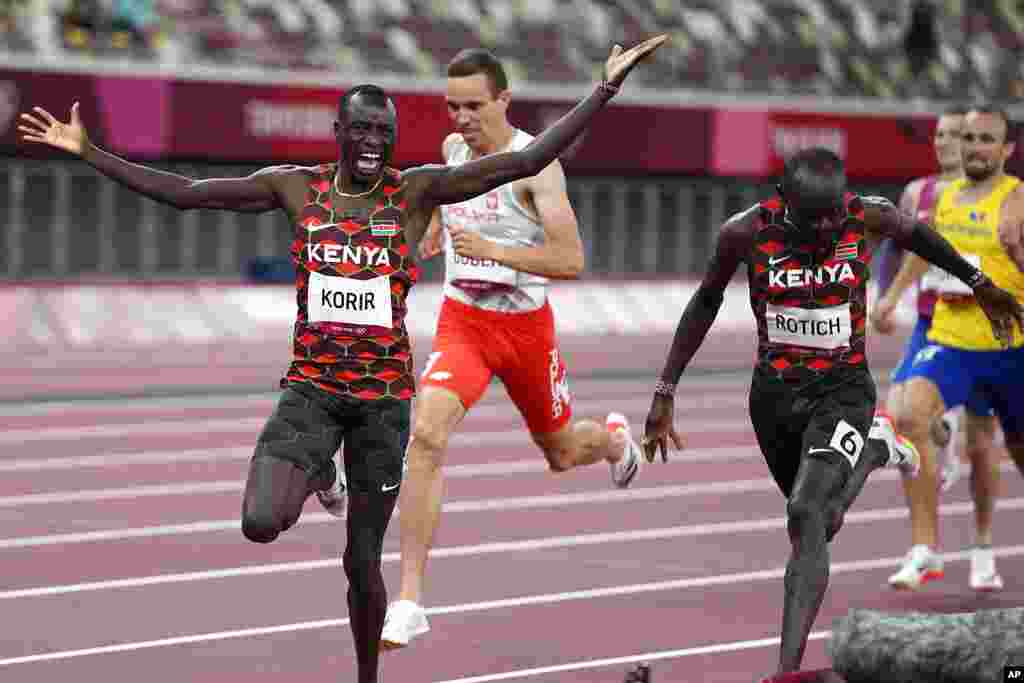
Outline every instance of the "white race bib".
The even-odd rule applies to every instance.
[[[315,272],[310,272],[307,290],[307,311],[309,323],[323,322],[338,323],[359,326],[371,326],[391,328],[393,324],[391,299],[390,280],[389,276],[382,276],[367,280],[358,280],[346,277],[328,276]]]
[[[929,269],[921,279],[921,289],[925,291],[933,291],[940,294],[965,295],[973,295],[973,290],[964,282],[935,265],[931,265]],[[980,255],[963,253],[962,258],[976,268],[980,268]]]
[[[449,261],[451,265],[450,281],[454,285],[470,292],[490,293],[514,289],[517,282],[517,272],[495,261],[484,259],[474,259],[461,256],[452,251]]]
[[[766,319],[769,342],[828,350],[849,346],[852,329],[849,304],[817,309],[806,309],[794,307],[775,306],[768,304],[766,311]]]
[[[470,292],[487,293],[504,290],[509,290],[515,287],[518,281],[518,272],[495,261],[488,259],[469,258],[456,254],[451,242],[450,235],[446,234],[446,263],[447,279],[454,285]]]

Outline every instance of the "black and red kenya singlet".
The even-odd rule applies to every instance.
[[[337,165],[328,164],[312,179],[290,251],[295,268],[298,312],[294,330],[294,356],[286,380],[312,382],[328,391],[370,400],[387,398],[410,399],[415,393],[410,340],[405,325],[407,294],[418,278],[418,269],[407,245],[402,227],[405,206],[398,172],[388,169],[382,186],[366,199],[366,206],[337,210],[332,206],[331,185]]]
[[[748,260],[750,303],[758,325],[758,362],[760,367],[789,382],[811,381],[837,367],[865,368],[866,285],[869,278],[869,247],[865,233],[863,200],[855,194],[845,196],[846,216],[837,232],[819,236],[817,240],[804,240],[784,222],[784,203],[777,198],[762,202],[758,208],[757,226]]]

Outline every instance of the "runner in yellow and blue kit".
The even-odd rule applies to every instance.
[[[973,390],[982,391],[990,401],[1004,431],[1007,447],[1019,468],[1024,472],[1024,335],[1018,324],[1005,339],[998,339],[978,303],[957,280],[934,269],[927,274],[940,294],[928,336],[929,344],[916,354],[907,387],[909,402],[917,407],[906,434],[921,451],[922,461],[935,456],[929,433],[931,421],[945,410],[965,404]],[[934,226],[958,251],[963,258],[988,274],[996,285],[1024,302],[1024,259],[1021,254],[1021,232],[1024,221],[1024,186],[1018,178],[1005,174],[1005,161],[1013,152],[1010,122],[1005,112],[993,107],[974,107],[965,116],[961,143],[965,178],[952,183],[942,195],[935,213]],[[974,463],[971,483],[976,505],[978,536],[971,558],[970,586],[977,590],[999,590],[1003,581],[996,571],[991,543],[991,521],[998,482],[998,462]],[[942,561],[922,538],[916,538],[902,569],[889,580],[895,587],[917,588],[929,574],[942,573]],[[910,507],[916,537],[921,527],[929,531],[932,543],[937,535],[937,507]],[[922,468],[921,476],[934,476],[934,468]]]

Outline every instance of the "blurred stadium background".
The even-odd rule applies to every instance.
[[[512,121],[532,133],[544,128],[588,90],[613,42],[630,44],[659,31],[674,36],[563,158],[587,253],[587,271],[579,284],[556,288],[562,337],[631,333],[659,339],[651,352],[659,356],[694,280],[701,273],[722,219],[767,195],[785,157],[803,146],[827,145],[845,157],[856,189],[897,199],[904,182],[935,170],[929,137],[936,113],[948,104],[991,99],[1019,115],[1024,87],[1024,3],[1009,0],[920,2],[867,0],[369,0],[6,0],[0,7],[0,212],[3,216],[0,307],[16,329],[5,345],[14,366],[66,364],[69,351],[100,354],[116,349],[168,359],[167,347],[212,360],[222,342],[248,341],[251,356],[280,354],[293,312],[286,219],[276,213],[255,216],[203,211],[177,212],[109,183],[79,161],[16,141],[16,113],[38,104],[64,118],[76,99],[94,141],[115,153],[197,177],[243,173],[277,162],[317,163],[337,156],[331,133],[338,95],[356,82],[380,82],[397,97],[402,129],[397,165],[438,162],[440,141],[450,129],[442,103],[444,63],[460,49],[481,44],[497,52],[512,74]],[[423,353],[430,342],[442,259],[427,262],[409,325]],[[741,291],[716,328],[748,328]],[[276,290],[239,289],[249,283],[279,283]],[[142,291],[159,282],[161,303]],[[1022,168],[1019,149],[1010,169]]]
[[[211,360],[224,342],[246,341],[251,357],[277,358],[293,312],[286,220],[276,212],[257,216],[205,211],[177,212],[108,182],[76,159],[16,141],[16,113],[38,104],[64,118],[76,99],[94,141],[113,152],[197,177],[242,174],[274,162],[315,163],[336,158],[331,129],[339,93],[358,82],[375,81],[395,94],[402,127],[397,166],[436,162],[449,125],[441,99],[444,64],[460,49],[481,44],[502,57],[512,77],[514,123],[533,133],[543,129],[588,90],[613,42],[630,44],[659,31],[674,36],[563,158],[587,253],[587,271],[579,284],[555,288],[562,336],[593,339],[604,334],[648,336],[657,356],[708,257],[718,226],[726,217],[767,195],[786,155],[811,144],[827,145],[844,156],[856,189],[896,199],[906,180],[933,172],[935,164],[929,138],[936,113],[949,104],[989,99],[1020,113],[1024,82],[1024,2],[897,2],[872,0],[358,0],[6,0],[0,7],[0,213],[3,217],[0,306],[16,329],[5,345],[12,365],[61,366],[75,353],[136,352],[140,363],[169,357],[168,348]],[[421,353],[429,346],[443,259],[428,261],[409,323]],[[740,289],[716,330],[748,328]],[[1019,149],[1010,169],[1022,168]],[[255,282],[278,287],[241,289]],[[160,303],[148,291],[159,283]]]

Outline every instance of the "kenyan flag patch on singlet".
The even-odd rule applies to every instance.
[[[843,242],[837,244],[834,251],[835,258],[838,260],[855,260],[858,256],[858,247],[856,242]]]
[[[372,236],[379,237],[392,237],[398,234],[399,230],[399,226],[397,222],[393,220],[383,220],[378,222],[371,222],[370,228]]]

